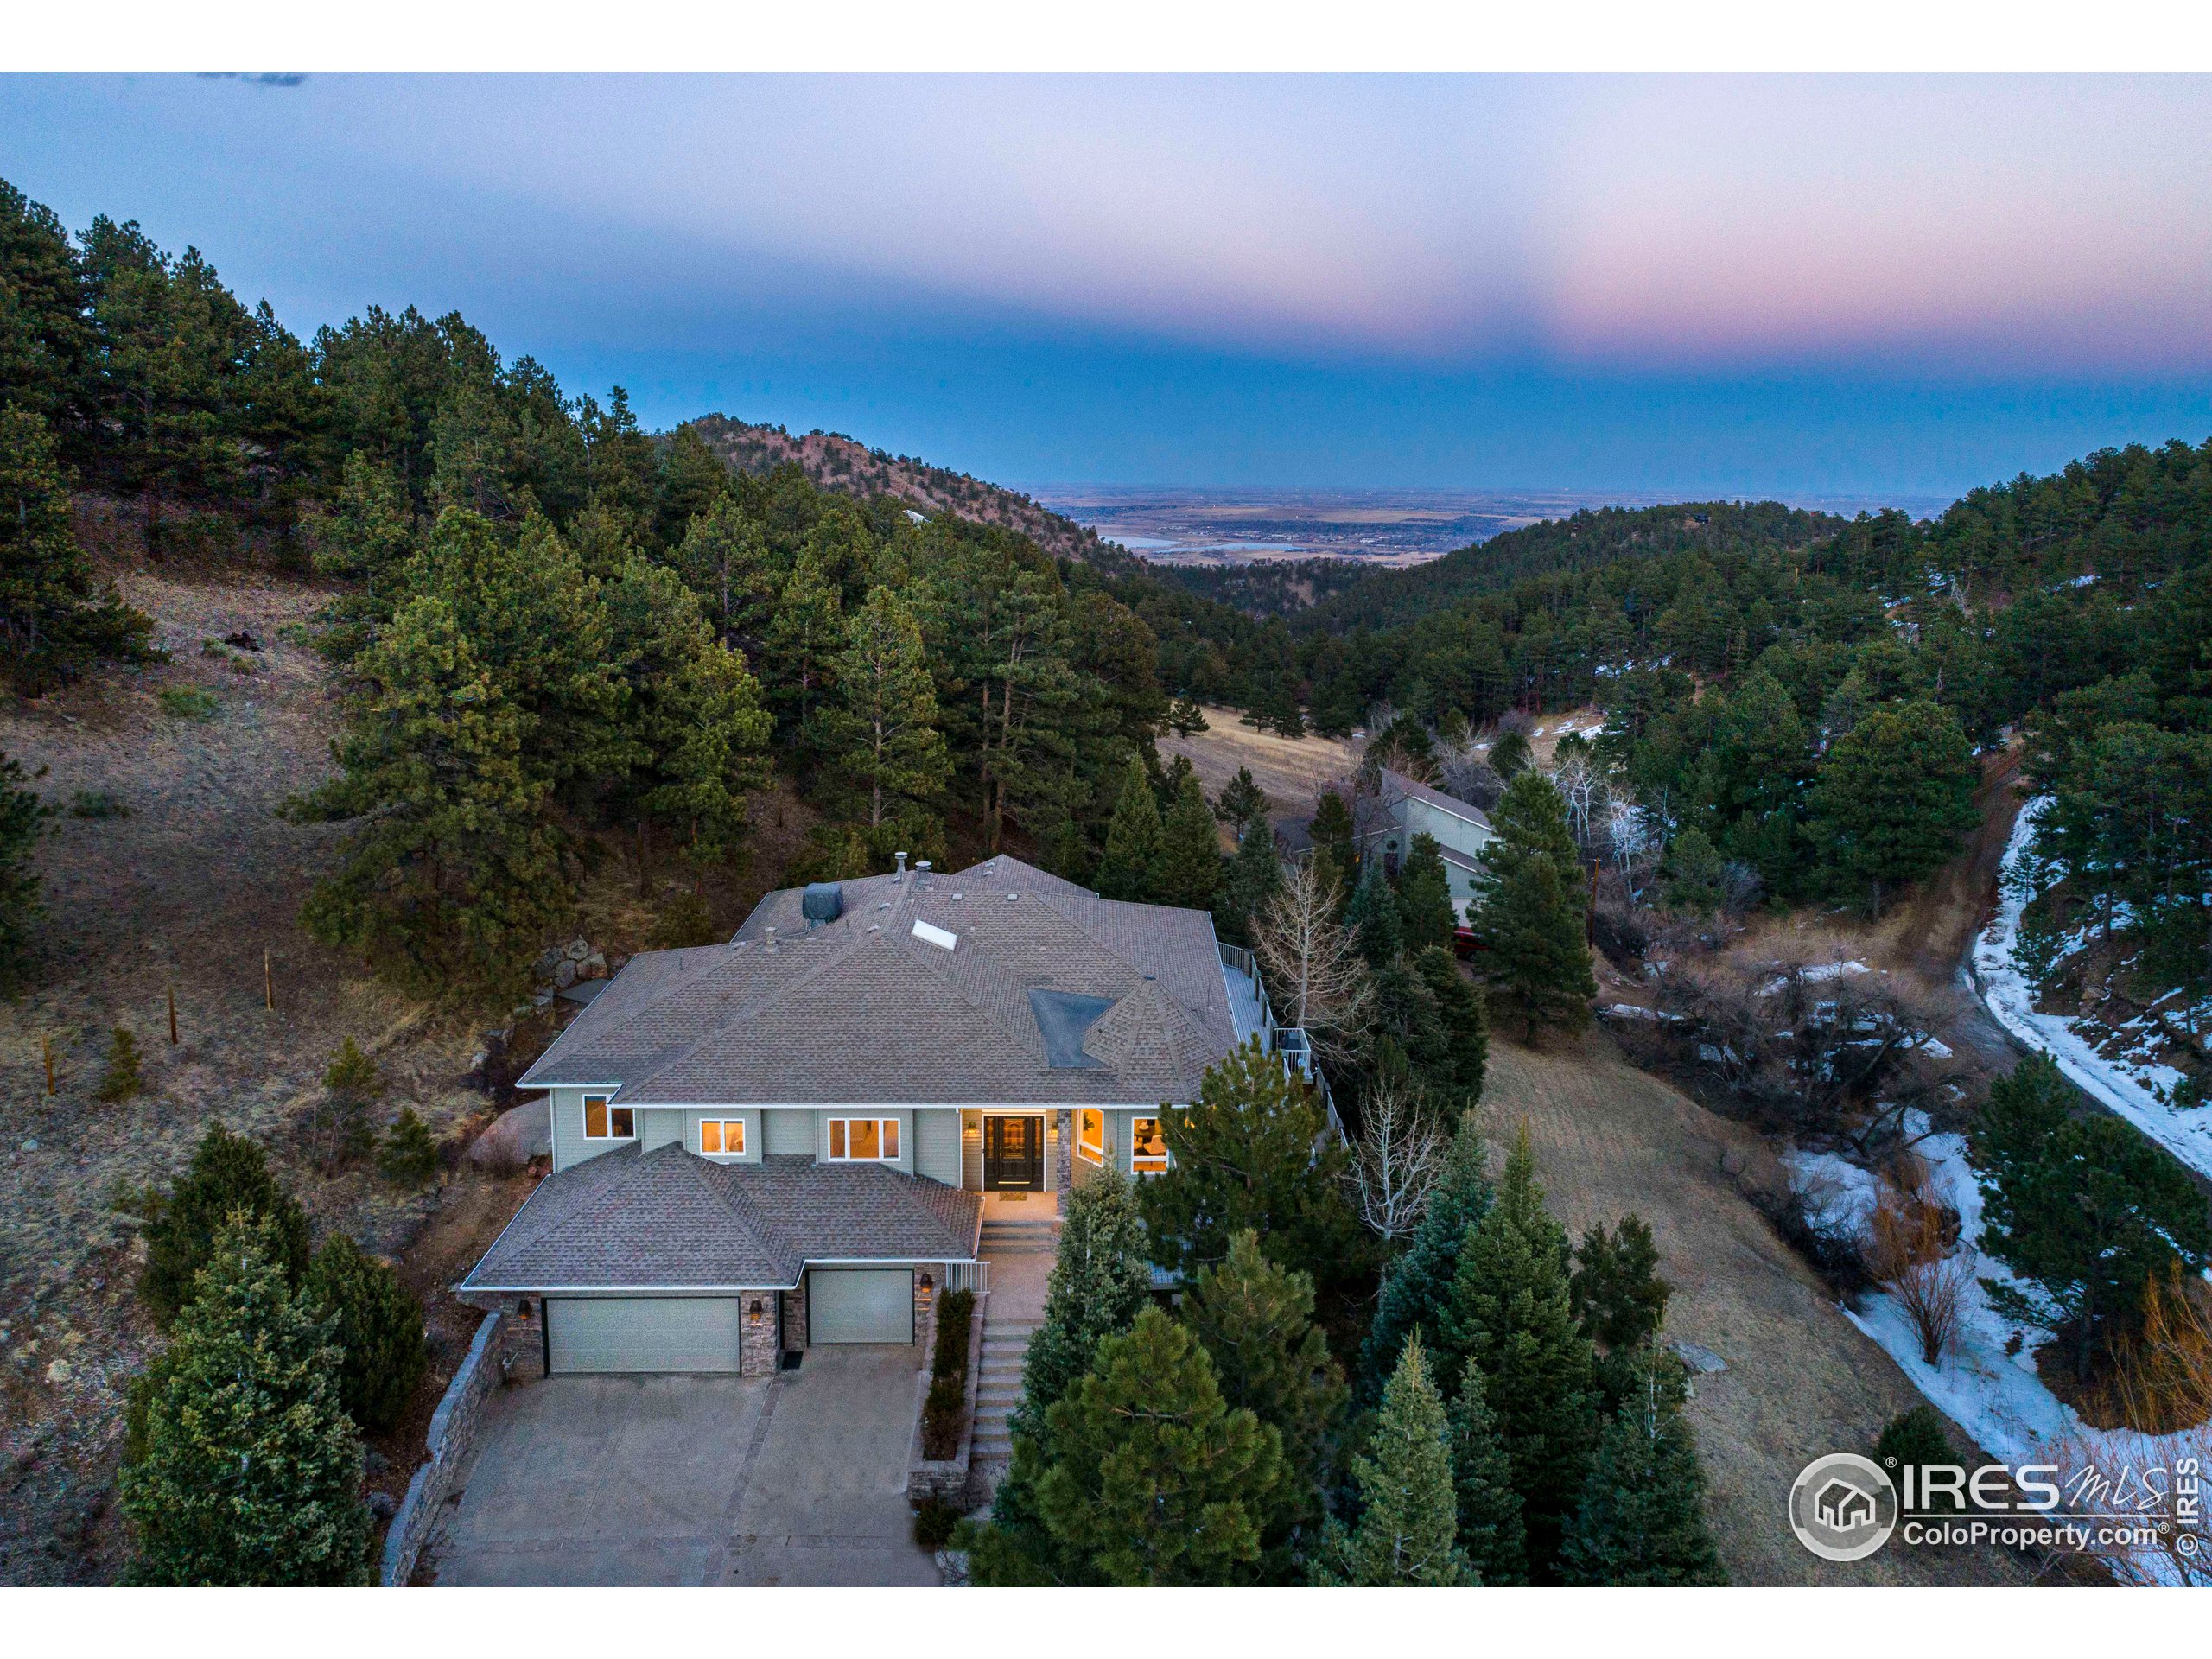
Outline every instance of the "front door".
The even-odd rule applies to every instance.
[[[1044,1191],[1044,1122],[1040,1116],[1001,1116],[987,1115],[983,1120],[985,1191]]]

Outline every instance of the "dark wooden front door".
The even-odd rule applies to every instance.
[[[983,1120],[985,1190],[1041,1192],[1044,1187],[1044,1125],[1042,1118],[1032,1116],[987,1116]]]

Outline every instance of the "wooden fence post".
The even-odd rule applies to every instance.
[[[264,1006],[266,1010],[274,1011],[273,992],[273,966],[271,951],[266,947],[264,952]]]
[[[168,1040],[172,1046],[176,1046],[179,1040],[175,998],[173,982],[168,988]]]
[[[52,1043],[50,1033],[41,1033],[41,1046],[46,1083],[46,1091],[49,1097],[56,1094],[56,1088]]]

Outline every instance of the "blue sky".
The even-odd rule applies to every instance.
[[[0,77],[0,173],[80,227],[96,213],[137,219],[165,246],[198,245],[249,301],[265,296],[301,334],[374,302],[462,311],[510,355],[535,354],[575,391],[625,384],[650,425],[705,411],[836,430],[1006,482],[1655,490],[1683,494],[1947,493],[2117,442],[2212,435],[2212,78],[1444,77],[309,77],[292,86],[195,77]]]

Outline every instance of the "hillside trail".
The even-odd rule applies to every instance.
[[[1784,1184],[1772,1153],[1751,1129],[1714,1116],[1664,1082],[1628,1064],[1602,1032],[1538,1050],[1494,1037],[1482,1111],[1495,1155],[1525,1122],[1553,1209],[1573,1235],[1633,1211],[1650,1224],[1673,1294],[1664,1333],[1719,1357],[1726,1369],[1695,1376],[1689,1411],[1707,1478],[1707,1512],[1733,1582],[1762,1585],[2021,1585],[2036,1578],[2031,1564],[2003,1550],[1909,1548],[1896,1541],[1866,1561],[1846,1566],[1821,1561],[1799,1545],[1783,1518],[1789,1486],[1805,1464],[1832,1451],[1869,1452],[1884,1426],[1922,1398],[1886,1353],[1847,1319],[1819,1279],[1782,1242],[1745,1192]]]

